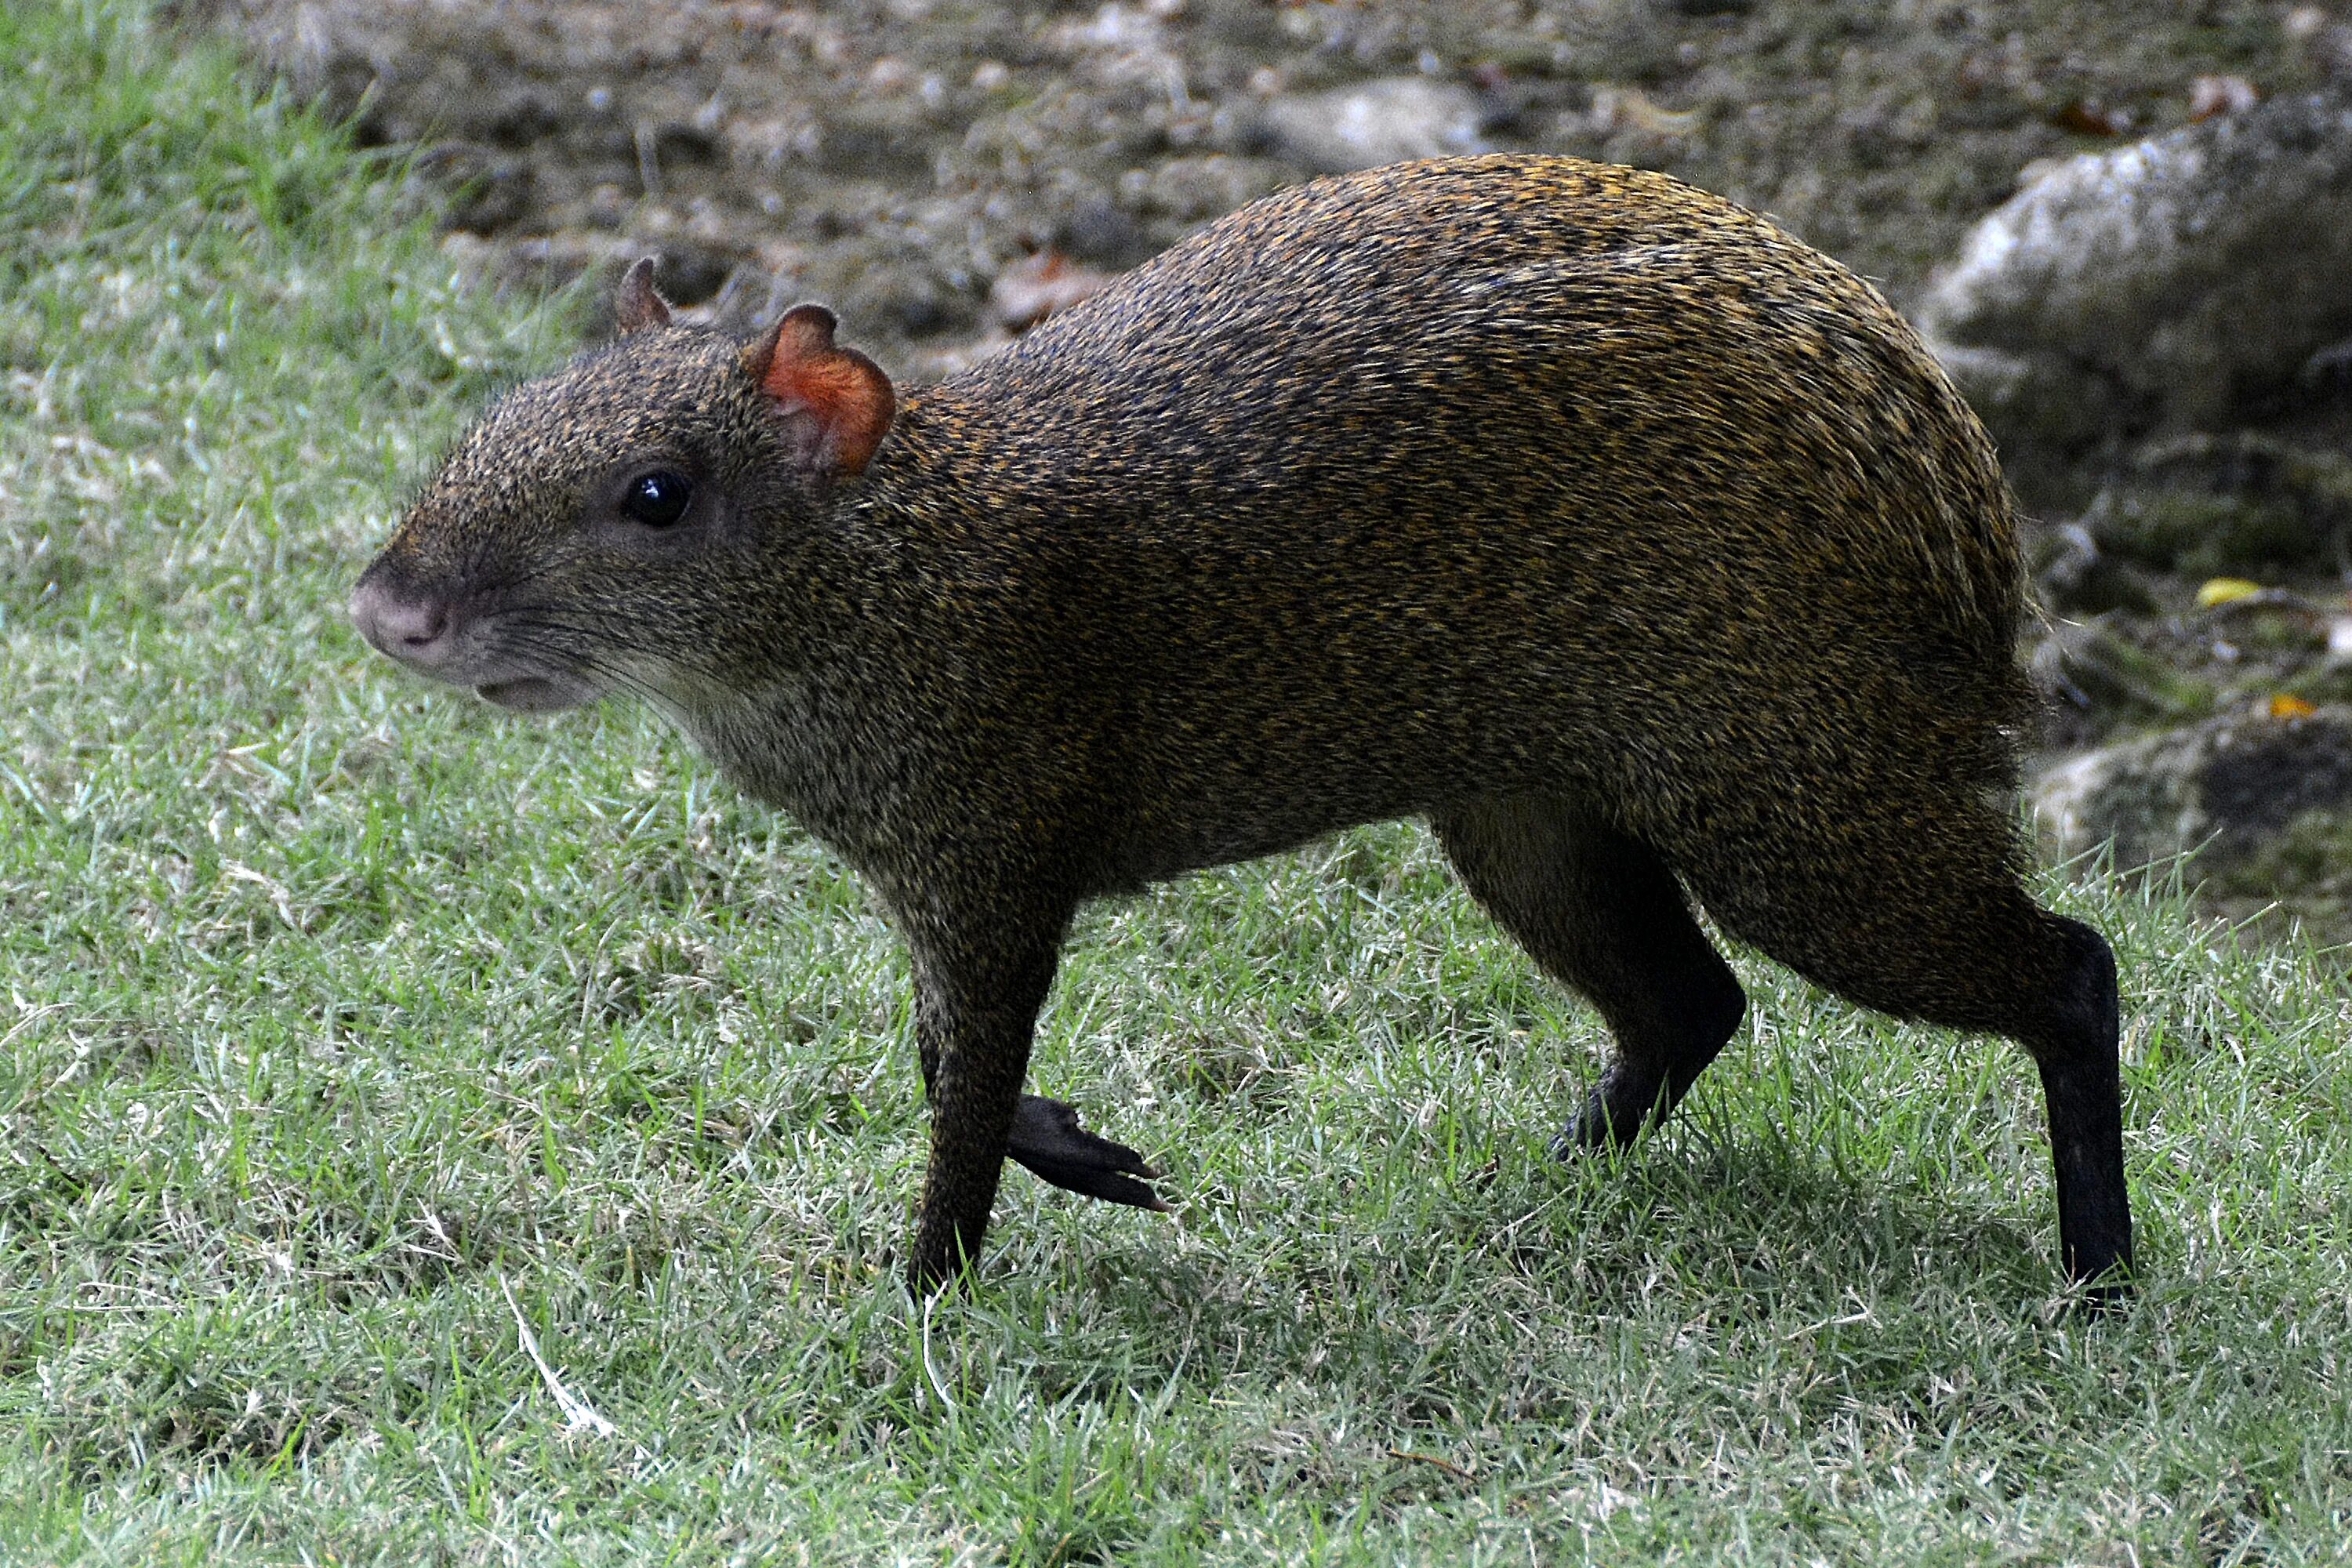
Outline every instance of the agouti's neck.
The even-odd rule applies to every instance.
[[[900,406],[896,422],[848,504],[884,537],[951,550],[989,507],[993,490],[999,502],[1015,474],[1008,465],[991,466],[981,455],[988,451],[991,422],[985,405],[959,394],[951,384],[911,394]]]
[[[749,792],[782,807],[870,872],[902,831],[908,779],[924,775],[923,754],[969,742],[971,720],[1006,694],[992,689],[1006,645],[1038,634],[1012,606],[1030,596],[1017,563],[1025,529],[1000,510],[1012,500],[1008,487],[973,475],[972,453],[985,448],[975,413],[933,393],[909,399],[867,471],[836,497],[831,524],[815,527],[818,542],[790,597],[803,623],[784,629],[796,651],[740,687],[699,693],[685,716],[696,742]]]

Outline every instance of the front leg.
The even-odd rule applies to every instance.
[[[992,913],[989,918],[918,927],[908,932],[916,979],[916,1034],[931,1109],[930,1152],[908,1273],[917,1296],[927,1296],[978,1260],[1020,1102],[1036,1014],[1051,984],[1065,918],[1020,923]]]

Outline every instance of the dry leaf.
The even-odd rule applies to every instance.
[[[2106,105],[2096,100],[2080,99],[2068,102],[2050,115],[2050,122],[2058,128],[2079,134],[2105,137],[2119,137],[2129,132],[2132,127],[2131,116],[2124,110]]]
[[[1594,89],[1587,121],[1591,129],[1603,133],[1622,127],[1659,137],[1680,137],[1693,134],[1704,129],[1704,114],[1697,110],[1670,110],[1658,104],[1636,89],[1603,87]]]
[[[2233,75],[2200,75],[2193,81],[2189,118],[2192,123],[2218,116],[2240,114],[2252,109],[2261,100],[2258,89],[2245,78]]]
[[[1043,250],[1008,267],[999,275],[990,291],[990,308],[996,319],[1008,329],[1018,331],[1069,308],[1097,292],[1113,279],[1111,274],[1074,262],[1057,251]]]
[[[2318,712],[2316,706],[2304,699],[2286,693],[2273,695],[2268,703],[2268,711],[2271,717],[2277,720],[2298,720],[2309,718]]]
[[[2263,591],[2260,584],[2243,578],[2218,577],[2206,581],[2198,591],[2196,602],[2199,608],[2212,608],[2255,596]]]

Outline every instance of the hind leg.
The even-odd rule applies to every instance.
[[[1614,1058],[1555,1149],[1629,1145],[1645,1124],[1669,1113],[1735,1031],[1746,1007],[1740,985],[1696,923],[1673,873],[1644,844],[1553,800],[1523,797],[1457,805],[1436,816],[1432,826],[1469,890],[1551,975],[1582,994],[1602,1016],[1617,1042]]]
[[[1905,812],[1882,796],[1875,811],[1845,816],[1843,833],[1810,846],[1780,845],[1776,855],[1695,858],[1694,884],[1709,909],[1737,936],[1853,1001],[1897,1016],[2005,1036],[2022,1044],[2036,1064],[2044,1091],[2056,1182],[2062,1253],[2067,1273],[2105,1300],[2123,1293],[2132,1263],[2131,1230],[2122,1157],[2116,973],[2111,949],[2091,928],[2039,908],[2021,887],[2010,858],[2014,831],[2005,816],[1972,798],[1938,800]]]
[[[2044,915],[2062,953],[2041,1019],[2020,1037],[2037,1063],[2045,1095],[2058,1197],[2062,1254],[2070,1278],[2084,1282],[2108,1281],[2095,1288],[2101,1298],[2120,1296],[2133,1264],[2131,1226],[2122,1154],[2119,1061],[2119,1004],[2115,961],[2109,945],[2092,929],[2077,921]]]

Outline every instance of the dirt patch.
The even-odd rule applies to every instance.
[[[1166,0],[1068,5],[858,0],[798,7],[746,0],[616,4],[561,0],[187,0],[183,14],[237,31],[296,85],[356,117],[368,139],[425,147],[420,176],[459,195],[449,213],[454,253],[508,278],[551,282],[649,250],[664,256],[663,286],[679,300],[747,316],[786,296],[825,299],[895,371],[932,374],[969,356],[990,331],[987,295],[998,275],[1045,247],[1097,267],[1123,268],[1257,195],[1317,173],[1324,153],[1298,128],[1340,111],[1312,94],[1410,79],[1447,93],[1388,92],[1362,113],[1451,117],[1443,123],[1372,125],[1367,146],[1475,144],[1568,153],[1664,169],[1764,211],[1906,298],[2032,160],[2184,121],[2196,106],[2200,76],[2237,75],[2269,94],[2315,84],[2345,49],[2331,16],[2270,3],[2085,7],[2062,0],[1456,0],[1446,6]]]

